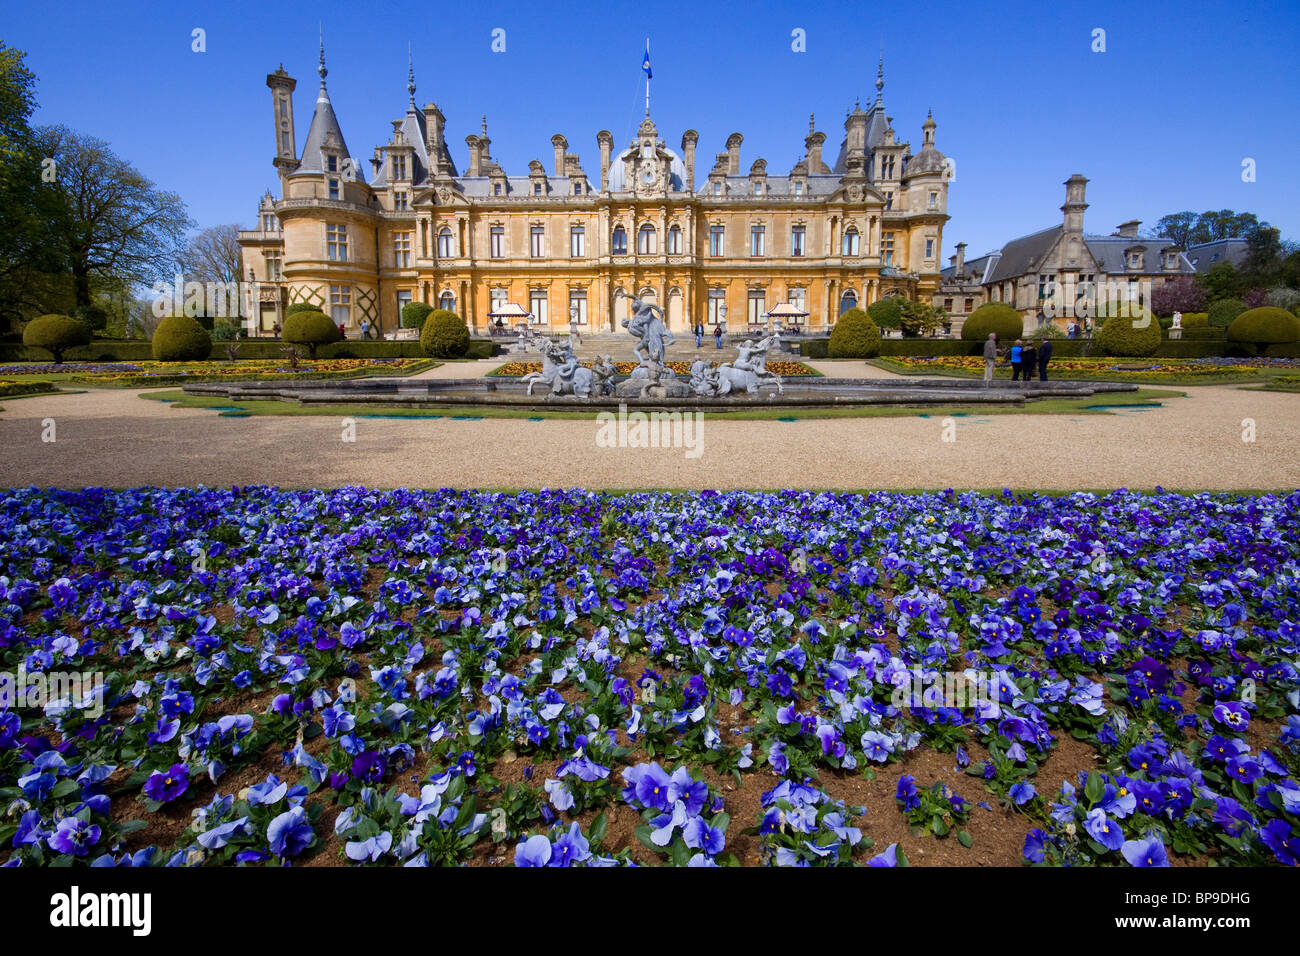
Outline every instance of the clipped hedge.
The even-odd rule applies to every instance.
[[[1094,354],[1121,357],[1148,357],[1154,354],[1162,342],[1163,335],[1161,326],[1149,310],[1122,301],[1102,311],[1108,312],[1095,336]]]
[[[343,338],[336,324],[328,317],[318,310],[296,312],[286,317],[282,334],[285,343],[307,347],[311,358],[317,358],[317,351],[320,346],[339,342]]]
[[[286,319],[290,316],[303,312],[321,312],[321,306],[306,302],[290,304],[285,310],[284,314]]]
[[[426,358],[418,340],[388,341],[346,340],[318,348],[318,358]],[[69,349],[65,355],[65,361],[128,362],[148,361],[153,359],[151,343],[137,340],[93,340],[90,344]],[[267,337],[239,340],[239,359],[283,359],[284,342]],[[14,343],[0,343],[0,362],[48,362],[48,350]],[[489,339],[472,339],[466,358],[488,358],[497,353],[498,343]],[[224,360],[224,355],[211,357]]]
[[[200,361],[208,358],[212,350],[212,340],[209,334],[195,318],[183,315],[177,315],[163,318],[154,332],[151,343],[152,357],[157,361],[171,362]]]
[[[425,354],[435,358],[457,358],[465,356],[470,346],[470,337],[466,322],[450,310],[437,309],[430,312],[424,322],[420,337],[420,345]]]
[[[879,328],[868,312],[858,308],[854,308],[847,311],[840,316],[831,333],[828,346],[829,357],[838,358],[870,358],[879,355],[881,350],[882,338]]]
[[[1285,309],[1266,306],[1245,311],[1235,318],[1227,331],[1227,340],[1236,343],[1244,342],[1259,345],[1289,344],[1300,340],[1300,319]]]
[[[56,364],[62,364],[64,354],[72,348],[88,345],[91,341],[92,335],[90,327],[85,322],[67,315],[47,314],[38,317],[27,324],[23,333],[23,345],[48,351]]]
[[[821,358],[827,358],[829,355],[829,339],[825,339],[817,338],[804,340],[799,343],[801,356],[814,359]]]
[[[1214,302],[1210,305],[1207,312],[1207,319],[1210,326],[1222,328],[1228,328],[1236,317],[1246,310],[1246,304],[1239,299],[1225,299]]]
[[[400,313],[400,320],[402,328],[423,329],[428,317],[435,309],[423,302],[411,302],[403,306]]]
[[[1195,328],[1205,328],[1209,326],[1208,316],[1208,312],[1191,312],[1189,313],[1183,313],[1181,325],[1184,330]]]
[[[962,326],[961,333],[962,340],[982,342],[987,339],[990,332],[996,333],[999,343],[1006,344],[1024,336],[1024,322],[1020,313],[1004,303],[993,302],[984,304],[975,310]]]

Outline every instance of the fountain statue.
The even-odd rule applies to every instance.
[[[527,385],[527,395],[532,396],[534,387],[540,384],[549,386],[553,396],[572,395],[581,398],[590,398],[593,394],[602,394],[609,377],[600,378],[592,369],[581,366],[571,348],[542,337],[539,342],[542,358],[542,371],[523,376],[522,383]]]

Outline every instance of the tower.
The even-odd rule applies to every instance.
[[[281,64],[276,71],[267,75],[266,84],[271,91],[275,132],[276,150],[273,162],[283,179],[298,165],[293,115],[292,95],[296,87],[296,80],[287,73]]]

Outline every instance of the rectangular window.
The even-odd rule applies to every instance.
[[[532,322],[535,324],[547,324],[549,319],[548,314],[548,302],[546,290],[532,290],[530,293],[530,311],[532,314]]]
[[[933,258],[933,252],[934,240],[930,238],[927,238],[925,248],[925,258],[929,259]]]
[[[753,186],[753,194],[756,196],[763,196],[763,183],[756,182]]]
[[[802,257],[805,253],[805,249],[806,227],[801,225],[792,227],[791,233],[791,255],[794,257]]]
[[[409,207],[408,193],[404,191],[399,191],[394,193],[394,207],[396,211],[407,211]]]
[[[490,228],[490,258],[504,258],[504,227],[500,226],[494,226]]]
[[[579,325],[586,325],[588,320],[587,301],[587,294],[585,290],[575,290],[570,292],[569,298],[570,314],[571,319],[574,315],[574,309],[577,309],[576,320]]]
[[[494,288],[490,290],[490,311],[495,313],[500,311],[506,306],[508,299],[507,289]]]
[[[329,260],[343,262],[348,261],[348,250],[347,229],[346,225],[338,224],[327,224],[327,256]]]
[[[806,290],[802,288],[794,288],[789,290],[788,295],[788,301],[800,311],[804,312],[808,311],[806,304]],[[803,317],[791,317],[787,323],[791,325],[800,325],[803,321]]]
[[[680,255],[682,250],[681,235],[681,229],[677,226],[673,226],[668,230],[667,245],[667,253],[671,255]]]
[[[453,248],[453,235],[449,229],[444,228],[439,233],[437,237],[436,246],[438,258],[443,259],[449,259],[454,257]]]
[[[751,327],[766,324],[764,315],[766,311],[764,290],[750,290],[748,297],[748,322]]]
[[[330,286],[330,294],[331,316],[336,324],[350,325],[350,286]]]
[[[799,182],[795,182],[793,186],[793,193],[796,198],[802,197],[803,193],[803,183]]]
[[[725,230],[723,226],[718,225],[710,226],[709,243],[709,254],[713,257],[720,257],[724,255],[724,242]]]
[[[288,105],[287,99],[280,96],[279,101],[280,117],[283,119],[287,119],[288,115],[287,109]]]
[[[892,265],[894,261],[894,233],[890,232],[884,232],[882,239],[882,260],[885,265]]]
[[[407,161],[405,156],[395,156],[393,159],[393,178],[396,180],[403,180],[407,179]]]
[[[413,300],[413,294],[411,290],[397,290],[396,296],[397,302],[397,309],[400,317],[400,312],[404,306],[410,304]]]
[[[494,195],[500,196],[502,193],[502,184],[498,183],[493,183],[493,189]]]
[[[530,255],[534,258],[541,258],[544,254],[544,227],[538,226],[534,226],[530,228]]]
[[[543,191],[543,184],[540,182],[536,182],[534,185],[534,193],[540,195]]]
[[[265,214],[263,217],[263,230],[269,232],[277,231],[277,226],[276,217],[272,214]]]
[[[328,198],[332,200],[338,200],[340,196],[339,180],[332,178],[328,180]]]
[[[888,190],[885,194],[885,203],[884,208],[887,212],[893,209],[894,193]]]
[[[953,308],[953,298],[945,298],[943,301],[943,308],[945,312],[951,313]]]
[[[724,290],[718,289],[711,289],[708,294],[708,321],[711,326],[715,326],[722,321],[722,315],[721,311],[725,304],[725,294]]]
[[[330,172],[338,172],[338,163],[337,156],[333,155],[329,155],[327,158],[326,170]]]
[[[751,227],[751,256],[760,257],[764,255],[765,228],[759,224]]]
[[[409,268],[411,263],[411,232],[396,232],[394,237],[395,267],[400,268]]]
[[[968,313],[973,311],[974,302],[973,298],[964,298],[964,307],[963,311]]]
[[[570,231],[571,243],[570,258],[581,258],[585,257],[585,228],[582,226],[572,226]]]
[[[713,185],[713,195],[716,197],[720,197],[722,194],[722,184],[715,182]]]
[[[936,210],[938,206],[938,192],[930,192],[928,199],[928,210]]]
[[[579,195],[583,194],[583,185],[581,181],[574,181],[574,195]]]
[[[278,281],[281,277],[281,255],[277,252],[269,252],[264,255],[266,277],[268,281]]]
[[[290,139],[289,132],[286,130],[281,132],[281,142],[283,151],[287,153],[293,152],[292,145]]]

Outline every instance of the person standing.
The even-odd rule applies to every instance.
[[[1053,352],[1053,345],[1051,339],[1045,339],[1038,350],[1037,358],[1038,376],[1040,381],[1047,382],[1047,368]]]
[[[1022,366],[1023,376],[1022,381],[1027,384],[1032,378],[1036,365],[1037,351],[1034,343],[1032,339],[1025,347],[1022,352]]]
[[[715,349],[721,349],[722,345],[723,329],[720,322],[719,324],[715,325],[714,333],[715,341]]]
[[[990,332],[983,348],[984,370],[984,382],[987,386],[991,384],[997,357],[997,350],[996,333]]]
[[[1010,350],[1010,359],[1012,370],[1012,380],[1015,381],[1019,380],[1022,369],[1022,363],[1023,345],[1021,340],[1017,339],[1014,343]]]
[[[362,338],[368,340],[370,337],[370,324],[367,318],[363,318],[360,324]]]
[[[704,328],[702,323],[697,321],[694,330],[696,341],[696,346],[698,350],[702,345],[702,340],[704,332]]]

